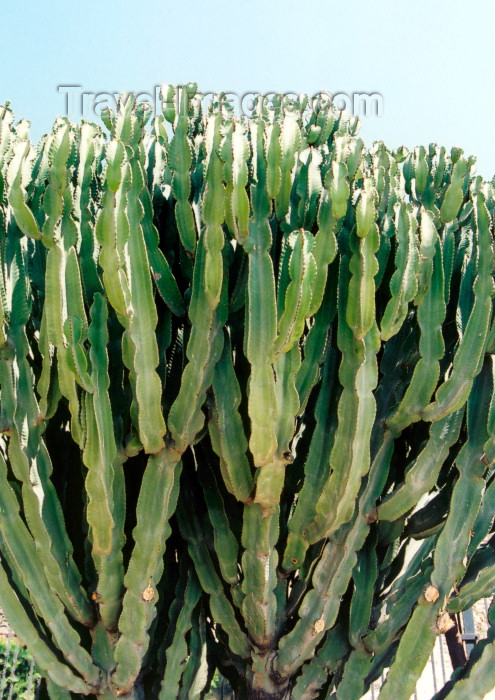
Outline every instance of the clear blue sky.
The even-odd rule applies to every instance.
[[[478,157],[478,172],[490,180],[495,173],[495,52],[493,48],[494,0],[413,0],[353,0],[216,0],[135,1],[91,0],[78,4],[53,0],[37,2],[3,2],[0,50],[0,104],[10,99],[17,118],[26,117],[32,121],[32,137],[36,142],[65,108],[65,96],[56,90],[59,84],[78,84],[88,92],[150,91],[161,83],[181,84],[196,81],[201,91],[305,92],[311,94],[323,89],[334,93],[377,92],[383,96],[384,116],[364,118],[361,134],[368,143],[381,138],[391,146],[436,143],[459,146]]]

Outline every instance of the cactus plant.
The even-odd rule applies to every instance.
[[[218,670],[241,698],[360,698],[384,669],[390,669],[381,696],[408,699],[450,612],[457,612],[494,592],[495,328],[493,309],[493,185],[474,176],[474,159],[437,147],[392,151],[381,142],[366,150],[353,119],[320,102],[275,100],[270,110],[261,98],[251,119],[235,117],[219,95],[205,114],[194,84],[178,89],[163,87],[164,114],[153,116],[130,96],[102,115],[106,130],[95,124],[75,125],[60,117],[36,149],[8,105],[0,110],[0,603],[16,633],[32,652],[51,697],[202,698]],[[454,697],[485,691],[493,644],[492,630],[487,641],[445,690]]]

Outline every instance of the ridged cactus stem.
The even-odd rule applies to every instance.
[[[322,374],[322,383],[315,410],[316,425],[305,465],[305,477],[303,486],[298,495],[297,503],[289,523],[289,532],[282,565],[285,571],[291,571],[299,568],[304,561],[309,544],[307,529],[315,517],[317,499],[328,477],[328,468],[330,454],[337,424],[335,413],[332,409],[336,404],[334,393],[336,389],[336,353],[329,349],[325,362]]]
[[[149,643],[148,630],[154,616],[158,596],[156,587],[163,573],[163,557],[167,540],[171,530],[169,520],[175,509],[178,495],[180,471],[180,463],[175,452],[165,448],[162,452],[149,457],[140,491],[137,507],[137,523],[133,532],[134,546],[124,580],[126,590],[119,622],[120,637],[115,650],[116,669],[111,680],[113,685],[121,691],[127,692],[131,690],[140,670],[141,662]]]
[[[338,407],[338,425],[334,443],[330,456],[331,473],[321,493],[316,508],[315,520],[308,529],[308,540],[313,542],[330,535],[341,525],[351,519],[355,506],[355,500],[362,478],[370,467],[370,440],[376,408],[373,392],[377,382],[376,354],[379,348],[378,329],[372,316],[362,326],[364,310],[357,310],[354,329],[349,326],[349,310],[351,302],[356,308],[360,305],[358,289],[352,290],[345,257],[341,265],[339,313],[339,332],[338,343],[342,353],[342,361],[339,373],[339,378],[343,388]],[[372,263],[377,244],[373,244],[370,250],[371,259],[360,272],[356,266],[362,254],[356,251],[349,264],[349,272],[354,271],[354,278],[368,274],[372,282],[377,267]],[[368,239],[364,237],[358,245],[361,250]],[[343,297],[349,284],[349,298]],[[377,235],[375,226],[369,235]]]
[[[245,506],[242,539],[244,550],[241,563],[245,574],[242,586],[244,597],[242,603],[242,614],[251,639],[260,650],[265,651],[271,647],[274,641],[275,628],[276,604],[274,590],[277,583],[276,574],[276,569],[278,561],[278,553],[275,548],[278,537],[279,526],[278,524],[279,510],[274,507],[265,510],[260,504],[255,503]]]
[[[254,483],[248,458],[246,453],[248,444],[241,418],[238,410],[241,399],[241,394],[239,385],[232,362],[230,342],[226,336],[222,355],[215,367],[213,379],[213,389],[215,397],[215,407],[218,424],[218,432],[220,444],[219,456],[225,465],[228,486],[228,490],[240,501],[249,502],[253,497]]]
[[[175,208],[175,216],[181,241],[186,251],[192,254],[195,252],[197,236],[193,211],[189,199],[191,190],[190,171],[192,164],[192,150],[188,134],[189,124],[188,120],[189,108],[189,98],[188,91],[184,88],[177,91],[176,116],[174,124],[174,136],[171,142],[168,154],[169,158],[169,167],[173,171],[172,190],[176,201]]]
[[[189,554],[194,562],[199,581],[203,590],[210,598],[210,607],[212,615],[216,622],[228,636],[230,650],[242,659],[249,658],[251,647],[248,639],[238,622],[232,604],[224,593],[222,583],[216,572],[210,555],[205,545],[199,522],[195,513],[186,512],[184,506],[179,504],[177,515],[182,535],[187,541]]]
[[[180,690],[180,685],[181,677],[184,673],[183,662],[184,656],[187,656],[187,643],[185,637],[187,633],[192,627],[192,613],[200,598],[201,590],[195,575],[190,572],[187,581],[183,597],[183,605],[176,622],[174,636],[171,644],[167,652],[167,660],[165,674],[161,684],[158,700],[167,700],[172,697],[178,697]]]
[[[103,292],[95,259],[96,240],[94,230],[95,223],[91,187],[94,175],[95,161],[103,146],[102,139],[95,126],[90,124],[82,124],[80,134],[79,159],[77,175],[77,183],[74,195],[73,215],[75,223],[78,229],[78,241],[80,241],[80,254],[81,274],[84,285],[85,297],[89,306],[92,302],[94,292]]]
[[[255,149],[256,186],[252,186],[251,203],[253,214],[249,223],[249,235],[244,244],[249,259],[247,314],[246,354],[251,367],[248,408],[251,424],[251,434],[249,446],[256,467],[261,468],[265,465],[272,463],[277,447],[275,428],[276,408],[275,382],[272,365],[274,358],[274,346],[276,335],[276,313],[275,284],[272,260],[268,252],[272,242],[271,233],[267,218],[269,211],[269,202],[266,190],[265,178],[266,165],[263,150],[263,133],[259,123],[252,123],[252,142]]]
[[[171,408],[168,419],[168,427],[174,441],[175,448],[180,454],[191,444],[204,425],[204,415],[201,409],[206,397],[206,390],[211,384],[215,366],[222,352],[223,342],[222,322],[225,312],[225,282],[218,307],[213,307],[202,291],[206,272],[206,252],[202,236],[198,242],[189,315],[192,327],[186,350],[186,354],[189,361],[182,374],[180,391]]]
[[[383,437],[382,445],[375,458],[371,467],[367,484],[361,496],[358,510],[351,522],[339,531],[339,536],[332,537],[325,546],[312,576],[313,587],[305,596],[298,612],[299,618],[293,630],[280,640],[277,662],[278,673],[284,678],[291,675],[300,664],[310,658],[327,630],[331,628],[335,622],[341,597],[347,588],[357,559],[357,552],[361,548],[368,533],[374,510],[376,501],[386,479],[393,450],[393,439],[389,431]]]
[[[312,700],[319,697],[321,689],[327,682],[330,674],[333,674],[337,670],[339,661],[347,654],[349,648],[346,637],[341,627],[337,626],[330,630],[327,634],[323,643],[312,659],[303,665],[301,674],[291,692],[292,697],[296,700]]]
[[[477,276],[473,286],[474,302],[466,328],[453,362],[452,373],[439,389],[435,397],[435,401],[425,408],[422,415],[424,420],[437,420],[460,408],[468,398],[474,378],[480,371],[483,363],[484,352],[489,330],[489,321],[492,309],[493,283],[492,235],[490,228],[490,215],[485,204],[483,195],[479,192],[474,203],[474,216],[478,241],[478,255]]]
[[[396,660],[387,677],[387,681],[381,693],[385,698],[408,698],[427,660],[435,640],[435,634],[443,634],[446,630],[442,626],[445,614],[444,607],[451,590],[462,577],[466,568],[465,557],[468,546],[470,529],[474,522],[481,501],[483,484],[482,475],[486,468],[481,459],[483,445],[486,439],[486,417],[484,422],[481,416],[486,416],[486,404],[491,394],[491,387],[480,374],[477,379],[477,390],[468,404],[468,439],[460,452],[456,462],[460,475],[456,483],[452,497],[452,508],[436,544],[431,582],[438,592],[438,599],[432,602],[423,596],[419,600],[419,604],[415,610],[399,645]],[[409,660],[406,674],[403,660],[406,655]],[[463,513],[463,521],[461,526],[458,516],[459,511]],[[418,644],[418,630],[423,641],[423,645]]]
[[[4,515],[1,526],[2,540],[9,549],[9,559],[16,564],[18,574],[22,579],[31,597],[38,615],[42,618],[53,636],[53,640],[65,654],[69,663],[79,672],[88,684],[97,687],[100,681],[100,674],[87,651],[82,647],[77,633],[66,618],[61,600],[53,595],[40,561],[36,555],[35,543],[21,517],[15,493],[7,481],[7,465],[0,455],[1,502],[0,507]]]
[[[107,630],[115,630],[119,619],[123,589],[124,573],[122,555],[122,546],[124,541],[122,511],[125,507],[123,500],[125,496],[121,458],[117,452],[108,393],[109,383],[106,347],[108,340],[106,299],[96,292],[91,310],[91,325],[89,331],[89,340],[91,344],[90,356],[92,367],[93,394],[88,394],[85,400],[87,440],[83,453],[83,459],[88,469],[86,484],[89,500],[87,508],[87,519],[90,526],[90,537],[92,545],[92,554],[98,577],[97,595],[101,617]]]
[[[0,379],[2,387],[2,412],[14,416],[14,421],[9,425],[8,455],[15,467],[14,474],[21,484],[25,506],[25,516],[34,536],[35,545],[51,585],[55,587],[73,617],[89,627],[92,623],[93,615],[89,602],[81,586],[81,577],[72,557],[73,549],[64,527],[58,498],[50,478],[52,467],[42,436],[42,425],[38,422],[39,411],[32,388],[33,380],[26,356],[27,346],[24,328],[17,328],[12,338],[19,355],[13,362],[3,359],[0,363]],[[16,404],[15,395],[17,391],[22,399]],[[18,374],[18,383],[15,387],[14,374]]]
[[[436,640],[436,635],[434,629],[435,621],[441,610],[441,599],[434,602],[416,607],[402,636],[393,666],[390,670],[380,695],[386,700],[393,698],[400,700],[410,697],[411,692],[431,653]]]
[[[84,695],[91,693],[93,689],[67,665],[61,662],[56,655],[46,644],[42,637],[40,628],[32,622],[32,618],[25,609],[12,587],[4,569],[2,560],[0,564],[0,604],[3,612],[9,620],[16,620],[16,634],[22,643],[27,645],[36,662],[38,669],[55,682],[75,693],[80,693]]]
[[[131,165],[132,184],[127,194],[127,212],[130,230],[127,252],[127,275],[129,282],[130,303],[132,310],[127,331],[133,348],[133,361],[135,376],[135,398],[138,409],[138,435],[146,453],[157,454],[164,446],[163,438],[166,428],[161,407],[161,383],[156,370],[159,360],[158,350],[155,333],[158,317],[154,301],[149,262],[141,222],[144,212],[140,199],[141,192],[144,186],[144,175],[142,162],[144,158],[141,146],[138,152],[134,154]]]
[[[391,430],[398,433],[415,421],[419,420],[435,389],[439,378],[439,361],[445,349],[441,326],[445,318],[446,308],[444,297],[444,275],[442,261],[442,253],[434,223],[426,212],[422,217],[421,231],[422,241],[420,252],[421,257],[419,269],[420,281],[418,292],[421,296],[419,301],[416,297],[418,321],[421,331],[419,349],[421,356],[414,369],[413,375],[398,409],[387,422]]]

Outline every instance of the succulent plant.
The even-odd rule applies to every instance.
[[[270,110],[261,98],[251,119],[235,117],[220,98],[204,113],[194,84],[177,90],[164,86],[165,114],[153,116],[129,98],[103,115],[106,128],[60,118],[36,149],[8,106],[0,108],[0,604],[18,636],[34,656],[52,698],[202,698],[218,669],[240,698],[359,699],[384,669],[390,668],[380,698],[408,699],[436,640],[450,625],[450,616],[494,592],[495,443],[493,273],[494,186],[474,175],[474,159],[437,147],[393,151],[380,142],[367,149],[356,134],[356,122],[330,105],[275,101]],[[471,697],[495,685],[493,628],[448,688],[449,697]]]

